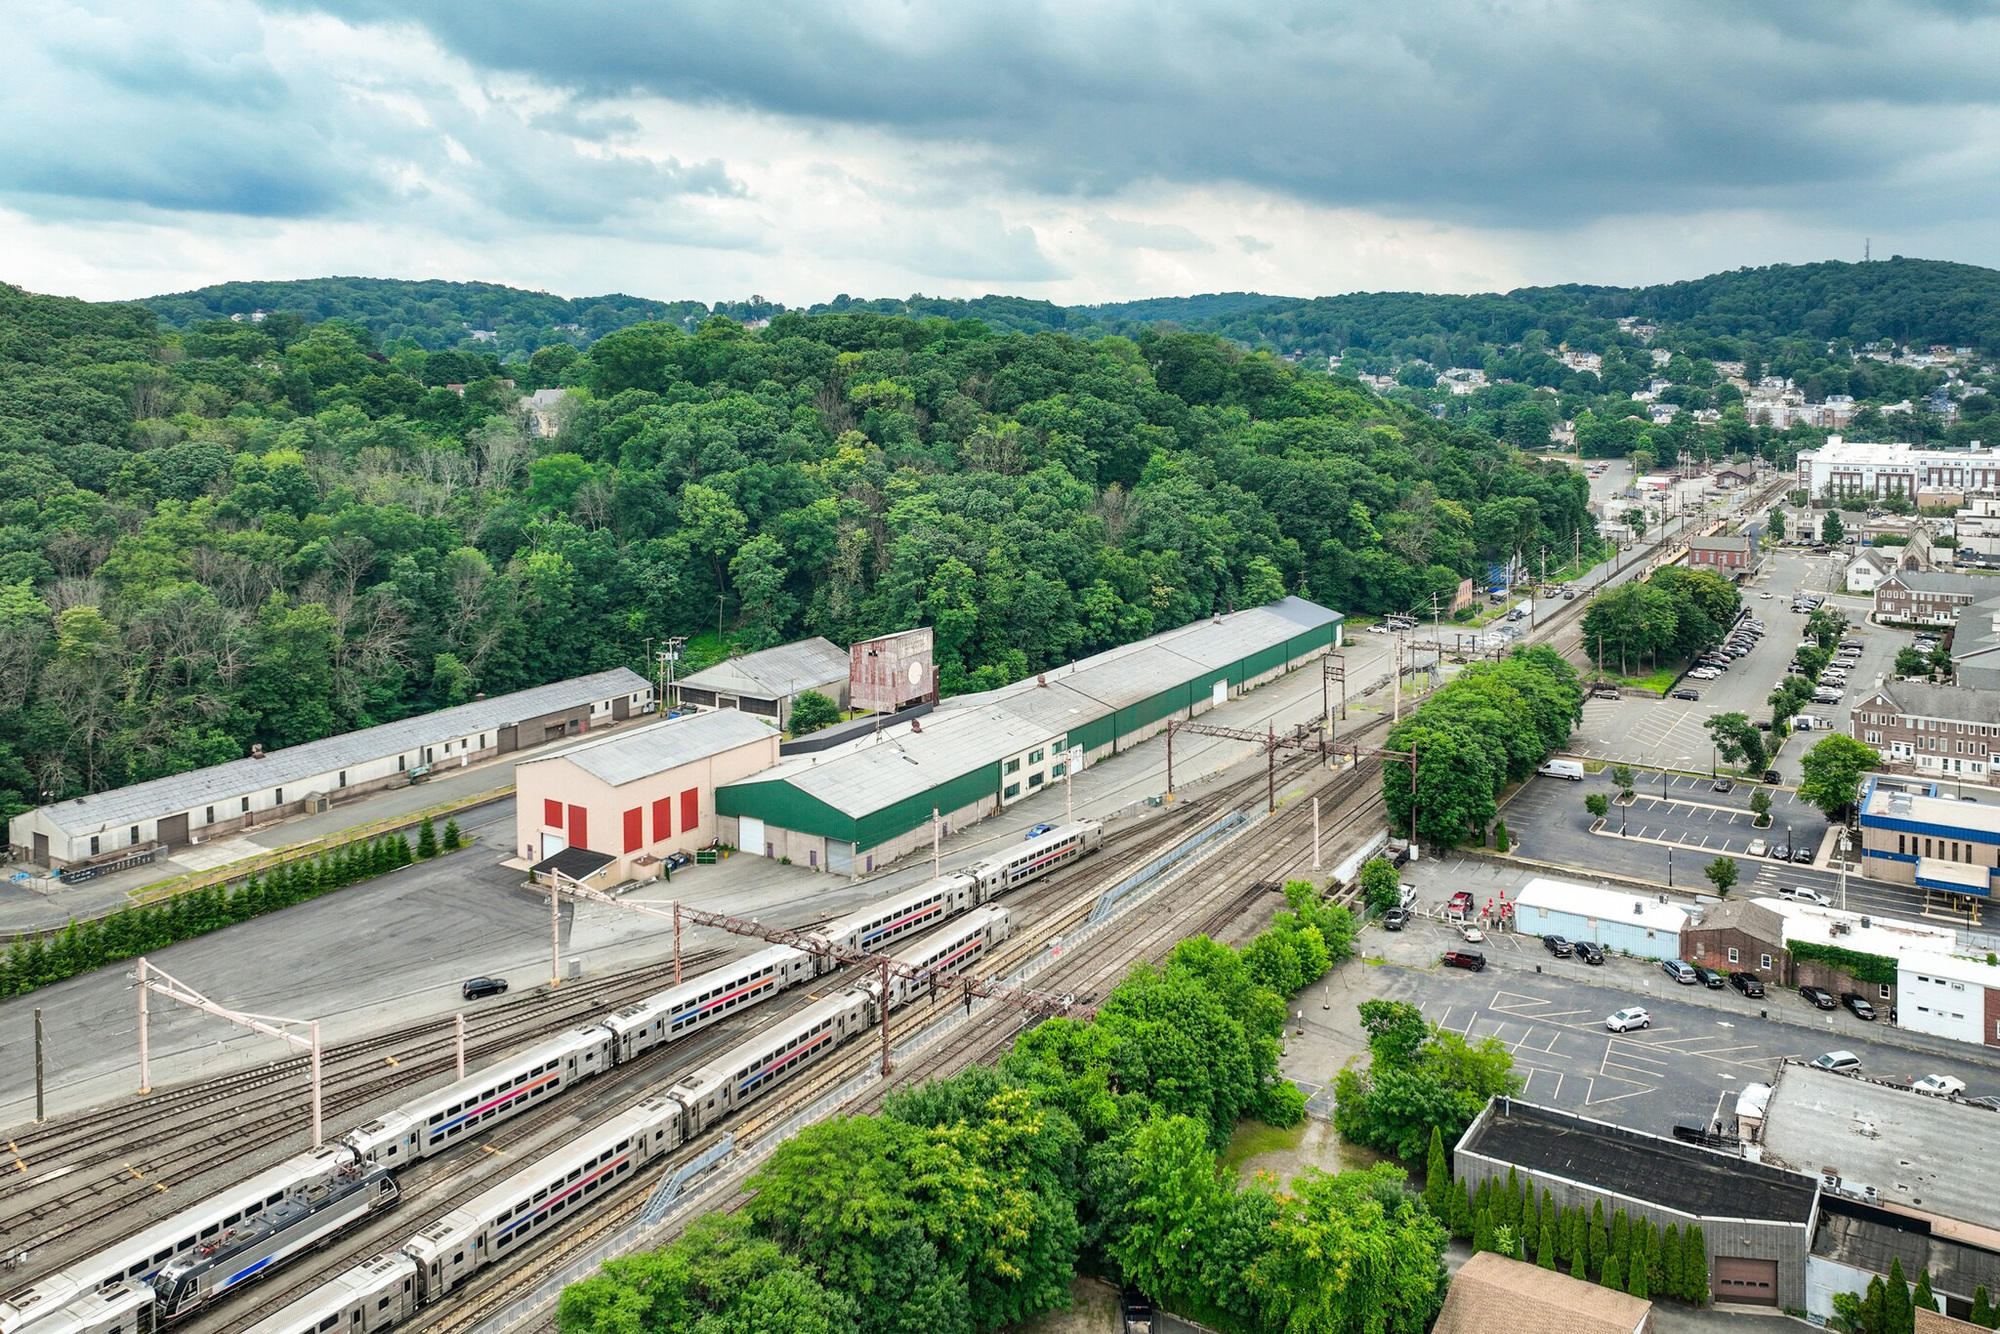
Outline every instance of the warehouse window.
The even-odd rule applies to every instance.
[[[129,827],[129,843],[136,845],[140,840],[140,826],[135,825]]]
[[[97,836],[91,836],[89,842],[89,854],[94,856],[98,854],[100,850],[100,838]]]
[[[1767,953],[1761,955],[1760,970],[1769,970],[1773,965],[1773,959],[1771,955]]]
[[[1028,785],[1031,790],[1042,786],[1044,782],[1044,777],[1040,772],[1030,774],[1028,781]]]
[[[337,786],[344,789],[347,785],[347,772],[344,770],[338,772],[337,779]]]
[[[653,827],[652,836],[654,841],[663,841],[672,835],[671,818],[672,798],[661,798],[652,802],[652,821]]]
[[[1011,774],[1018,772],[1021,766],[1021,761],[1017,758],[1008,760],[1006,763],[1004,773]]]
[[[205,823],[212,824],[215,822],[215,807],[211,805],[205,808]]]
[[[1735,947],[1729,947],[1727,950],[1727,961],[1732,964],[1739,963],[1739,950]]]
[[[284,803],[283,787],[279,787],[274,790],[274,805],[280,806]]]
[[[479,739],[479,747],[482,751],[488,747],[488,743],[487,734],[481,733]]]
[[[1020,783],[1015,783],[1006,786],[1003,791],[1003,797],[1010,799],[1016,797],[1020,794]]]
[[[628,854],[638,851],[643,843],[643,808],[634,807],[624,811],[623,820],[624,852]]]
[[[544,800],[544,826],[560,829],[564,827],[563,808],[563,803],[557,800]]]
[[[1041,763],[1044,757],[1044,750],[1040,749],[1036,749],[1030,753],[1028,759],[1030,764],[1037,764]]]
[[[681,795],[680,825],[683,833],[692,833],[700,822],[699,789],[687,789]]]
[[[398,759],[398,772],[407,770],[407,757],[399,754]]]
[[[1065,763],[1058,763],[1051,768],[1050,774],[1051,778],[1060,778],[1064,776],[1067,771],[1067,767]]]
[[[251,807],[251,800],[247,795],[241,799],[241,812],[245,814],[249,814]]]

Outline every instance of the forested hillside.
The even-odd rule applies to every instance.
[[[1584,483],[1565,468],[1202,334],[1093,339],[997,333],[982,323],[863,314],[781,315],[764,329],[648,322],[612,333],[584,352],[557,344],[504,367],[491,356],[381,340],[345,321],[210,322],[162,332],[144,307],[88,305],[0,288],[0,807],[21,806],[206,763],[612,665],[643,665],[646,636],[693,635],[696,659],[818,632],[835,639],[934,623],[946,690],[993,684],[1222,609],[1301,590],[1347,612],[1417,606],[1504,551],[1567,547],[1586,523]],[[533,436],[517,407],[534,384],[573,386],[555,439]]]

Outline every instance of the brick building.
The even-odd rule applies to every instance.
[[[1698,914],[1689,918],[1681,933],[1680,958],[1721,971],[1745,971],[1757,974],[1770,986],[1786,985],[1790,977],[1790,961],[1784,945],[1784,919],[1780,914],[1752,899],[1730,899],[1702,906]]]
[[[1880,582],[1875,589],[1874,616],[1877,621],[1919,625],[1948,626],[1955,624],[1961,610],[1985,594],[1995,591],[1995,585],[1979,575],[1956,573],[1899,570]]]
[[[1714,569],[1739,578],[1753,571],[1758,564],[1755,539],[1747,536],[1718,535],[1707,537],[1696,537],[1689,540],[1688,564],[1691,568]]]
[[[1996,781],[1996,752],[2000,752],[2000,691],[1906,681],[1885,681],[1856,701],[1850,723],[1853,737],[1878,750],[1889,766],[1988,784]]]

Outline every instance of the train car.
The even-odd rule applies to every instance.
[[[416,1262],[398,1250],[378,1255],[347,1271],[321,1287],[258,1321],[246,1334],[376,1334],[408,1319],[416,1310]]]
[[[462,1080],[417,1098],[348,1134],[343,1140],[360,1160],[394,1168],[437,1152],[486,1127],[545,1103],[562,1089],[607,1070],[612,1064],[612,1033],[601,1025],[586,1025],[497,1062]]]
[[[991,905],[978,909],[894,956],[897,963],[928,976],[919,982],[898,975],[890,979],[890,1005],[893,1009],[930,994],[935,986],[974,966],[992,948],[1008,938],[1011,933],[1011,913],[1005,907]],[[879,995],[881,984],[879,977],[863,984],[871,996]]]
[[[852,949],[879,951],[909,934],[927,929],[976,905],[978,888],[975,878],[963,873],[955,873],[894,894],[813,933],[820,939]],[[820,955],[815,960],[820,973],[837,966],[838,962]]]
[[[613,1057],[620,1065],[656,1047],[758,1003],[799,982],[809,979],[820,971],[815,957],[787,946],[774,946],[618,1010],[602,1022],[614,1034]]]
[[[419,1306],[440,1299],[469,1280],[480,1267],[503,1260],[567,1218],[587,1210],[647,1164],[676,1150],[684,1139],[681,1108],[670,1098],[658,1097],[586,1133],[565,1149],[521,1170],[425,1227],[401,1248],[415,1263],[416,1299]]]
[[[378,1209],[392,1207],[399,1195],[394,1173],[382,1166],[350,1167],[330,1186],[283,1200],[206,1241],[167,1264],[151,1281],[163,1321],[180,1320],[217,1296],[272,1273],[289,1259],[314,1247]]]
[[[967,868],[965,873],[978,881],[978,901],[982,904],[1022,883],[1036,878],[1098,850],[1103,836],[1101,822],[1085,820],[1059,826],[998,857],[983,860]]]
[[[36,1325],[36,1334],[154,1334],[157,1318],[155,1298],[151,1287],[134,1280],[131,1284],[119,1283],[89,1293]]]
[[[828,1054],[853,1035],[870,1026],[873,999],[859,990],[843,992],[814,1004],[788,1020],[723,1054],[709,1065],[686,1076],[669,1093],[686,1110],[685,1136],[692,1136],[754,1100]]]
[[[97,1289],[122,1282],[130,1285],[149,1280],[173,1259],[282,1201],[332,1182],[349,1155],[339,1144],[330,1144],[293,1158],[148,1227],[137,1234],[40,1281],[0,1303],[0,1334],[20,1334]]]

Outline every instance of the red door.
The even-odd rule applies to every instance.
[[[569,846],[588,849],[588,817],[586,808],[573,804],[568,806],[568,840]]]

